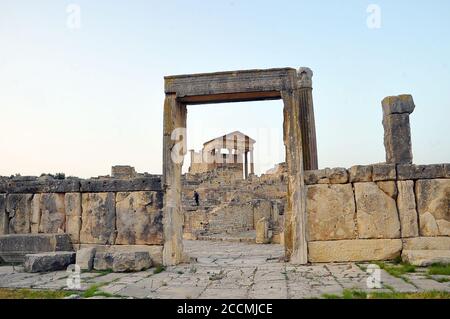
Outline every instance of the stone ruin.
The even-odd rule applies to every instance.
[[[66,266],[74,261],[85,268],[107,269],[126,271],[143,269],[152,264],[170,265],[187,261],[183,251],[182,238],[199,239],[222,239],[228,235],[236,240],[280,243],[285,246],[286,259],[293,263],[387,260],[402,256],[406,261],[450,259],[450,164],[413,165],[409,117],[415,107],[411,95],[387,97],[382,102],[386,162],[369,165],[357,165],[350,168],[332,168],[318,169],[312,98],[312,72],[305,67],[299,70],[287,69],[256,70],[166,77],[164,119],[163,175],[137,174],[132,167],[113,167],[112,176],[91,179],[38,177],[0,177],[0,262],[24,262],[29,271],[49,270],[48,265]],[[248,179],[237,179],[226,166],[198,174],[181,174],[182,161],[174,161],[170,154],[177,143],[186,141],[172,134],[174,128],[186,128],[186,105],[281,98],[285,104],[284,137],[287,161],[271,172],[258,177],[250,174]],[[201,206],[194,207],[191,195],[195,189],[201,194]],[[182,159],[187,150],[181,146],[179,150]],[[235,234],[254,232],[251,237]]]

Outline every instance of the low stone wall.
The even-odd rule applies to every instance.
[[[140,245],[153,246],[150,250],[157,262],[161,260],[162,246],[164,242],[162,221],[163,195],[160,178],[155,176],[129,179],[115,179],[111,178],[82,180],[78,179],[67,179],[61,180],[31,177],[3,178],[0,182],[0,234],[57,233],[68,233],[75,248],[88,245],[106,249],[119,245],[124,249],[129,245]]]
[[[305,172],[305,184],[307,184],[307,220],[309,261],[314,262],[345,261],[374,260],[392,259],[400,255],[405,240],[423,237],[434,237],[435,242],[439,241],[449,246],[450,226],[450,164],[422,165],[411,165],[377,164],[366,166],[354,166],[347,170],[343,168],[326,169]]]

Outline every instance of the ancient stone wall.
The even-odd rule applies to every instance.
[[[147,245],[155,260],[160,263],[162,259],[162,246],[164,242],[162,218],[163,196],[160,177],[153,176],[139,178],[121,179],[107,178],[83,180],[74,178],[61,180],[45,178],[25,177],[4,178],[0,179],[0,234],[55,233],[68,233],[75,248],[90,246],[99,246],[110,247],[116,245],[125,249],[130,245]]]
[[[309,261],[316,262],[374,260],[392,259],[400,255],[404,245],[410,245],[413,238],[415,243],[427,241],[432,236],[434,242],[442,241],[442,245],[450,245],[450,223],[450,164],[424,165],[413,165],[377,164],[366,166],[354,166],[348,170],[341,168],[305,171],[305,184],[307,184],[307,219]]]

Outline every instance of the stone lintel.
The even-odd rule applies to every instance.
[[[445,168],[447,164],[437,164],[423,165],[405,164],[397,165],[397,176],[398,180],[410,180],[425,179],[446,178],[446,173]]]

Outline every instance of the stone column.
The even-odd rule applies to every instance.
[[[253,150],[251,150],[250,153],[250,174],[254,175],[254,157]]]
[[[303,161],[305,170],[314,170],[318,169],[317,145],[313,103],[312,92],[312,79],[313,73],[311,69],[303,67],[298,70],[299,104],[300,102],[300,125],[302,133]]]
[[[285,228],[284,232],[285,242],[285,254],[292,264],[306,264],[308,260],[307,248],[306,225],[307,220],[306,215],[306,195],[304,183],[302,135],[300,116],[299,90],[295,89],[292,91],[282,91],[281,93],[284,105],[284,121],[283,126],[286,155],[288,182],[287,202],[285,218]]]
[[[163,210],[164,243],[163,256],[163,265],[175,265],[183,261],[183,254],[182,231],[184,220],[181,203],[181,171],[183,163],[183,159],[186,152],[186,134],[186,121],[187,111],[186,106],[178,102],[175,94],[167,94],[165,99],[164,108],[163,143],[163,171],[162,186],[164,191]],[[184,138],[181,136],[184,130]]]
[[[413,112],[415,107],[413,99],[411,95],[400,95],[398,96],[392,96],[384,98],[382,102],[383,114],[384,140],[386,155],[386,162],[393,164],[411,164],[413,160],[411,137],[409,115]]]
[[[244,156],[244,169],[245,179],[249,178],[248,177],[248,151],[245,151]]]

